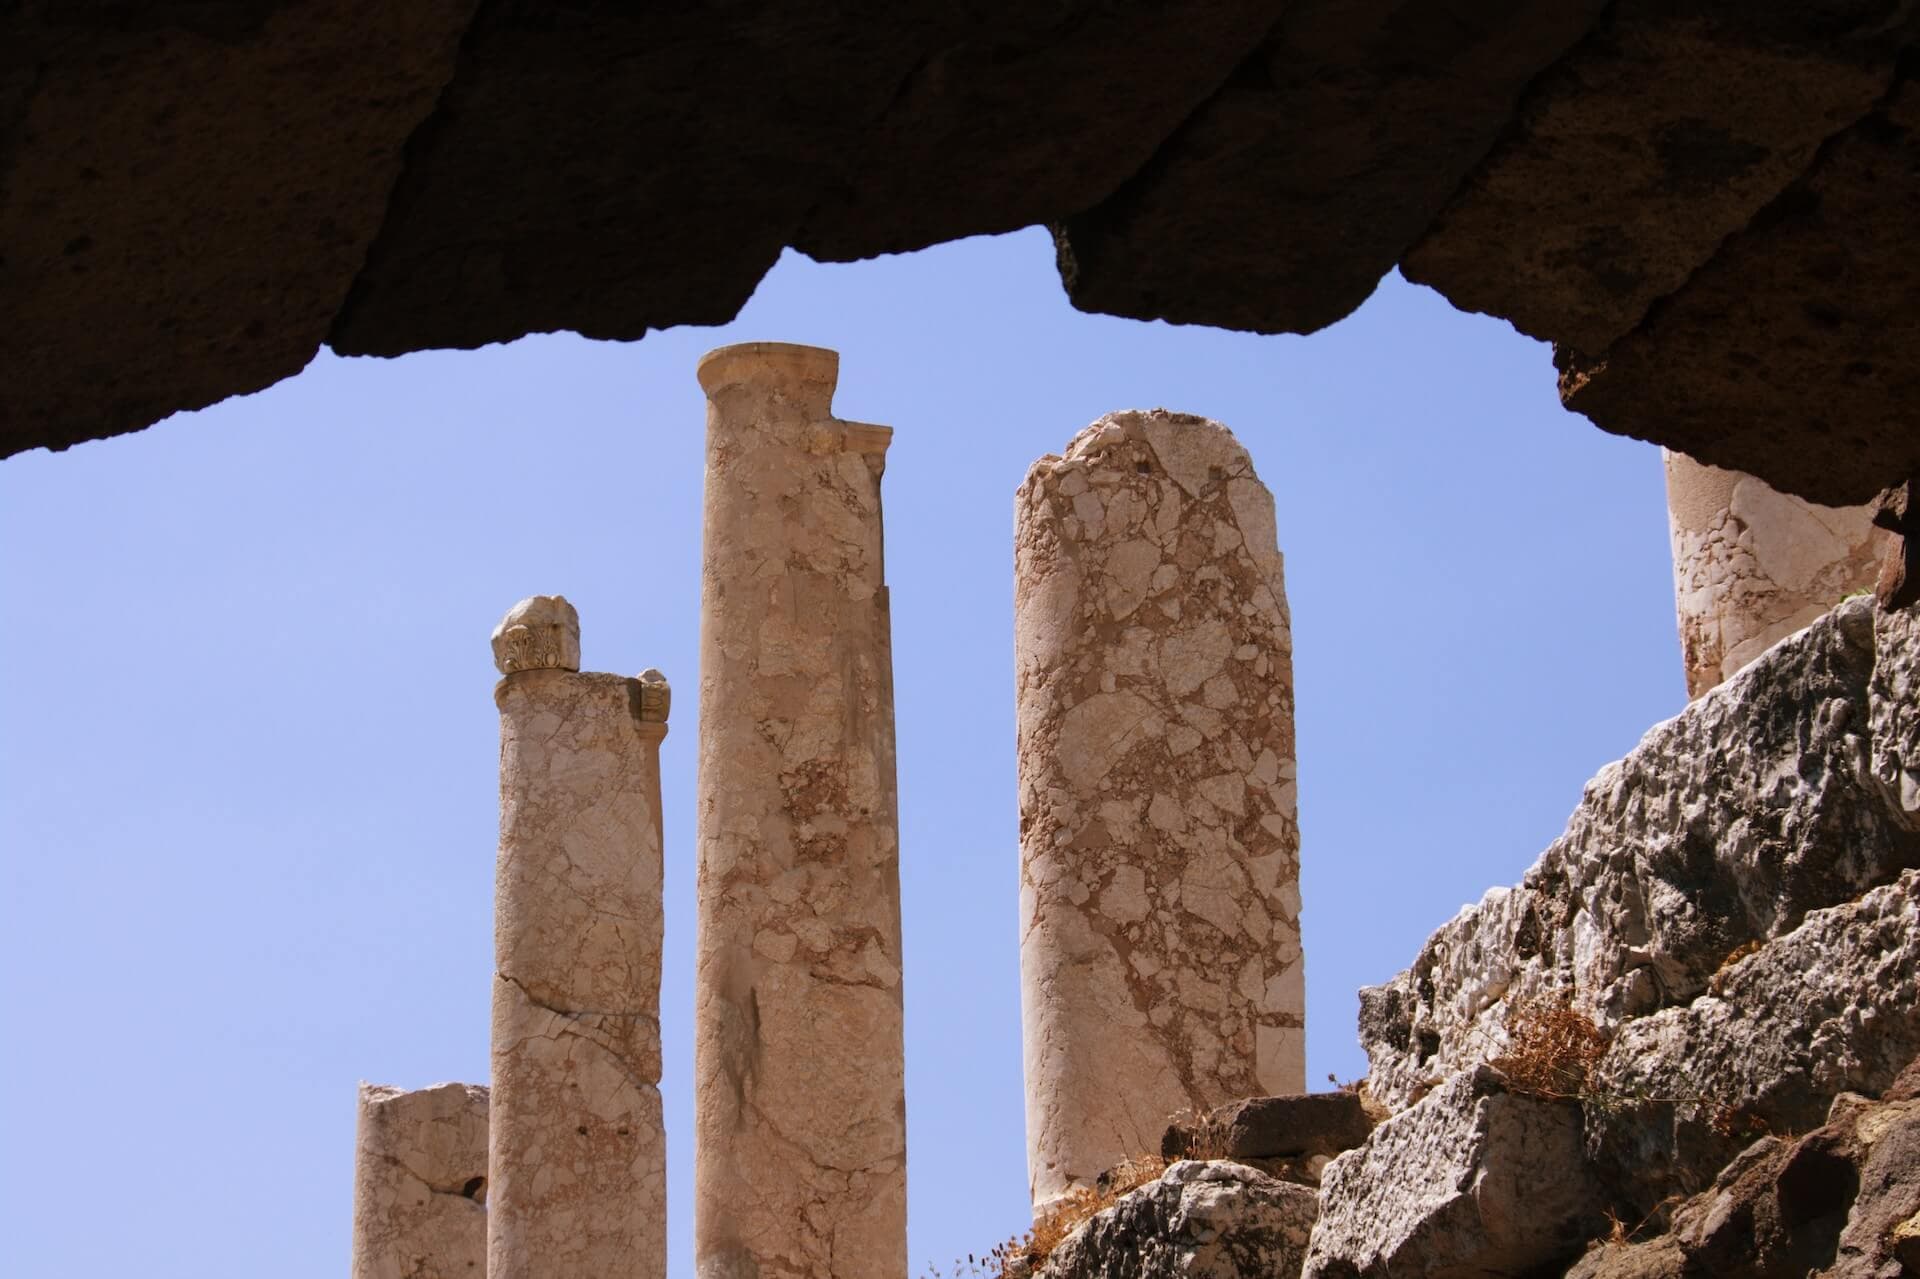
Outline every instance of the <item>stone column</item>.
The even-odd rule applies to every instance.
[[[494,636],[502,726],[501,831],[496,887],[496,961],[492,1021],[492,1092],[488,1279],[662,1279],[665,1274],[665,1149],[660,1095],[659,987],[662,938],[662,836],[658,752],[666,730],[669,691],[658,671],[632,678],[579,672],[578,621],[571,606],[559,597],[534,597],[513,609]]]
[[[1677,614],[1689,696],[1694,699],[1729,678],[1779,640],[1805,627],[1849,594],[1874,588],[1883,543],[1867,507],[1835,508],[1816,505],[1779,492],[1754,476],[1708,466],[1676,452],[1665,451]]]
[[[698,965],[696,983],[696,1260],[700,1279],[898,1279],[906,1273],[904,1068],[893,708],[888,595],[883,576],[880,486],[890,429],[836,420],[830,413],[839,357],[827,349],[754,342],[710,351],[697,370],[708,399],[699,763]]]
[[[1030,1182],[1036,1209],[1127,1157],[1157,1152],[1170,1116],[1247,1096],[1304,1091],[1304,1027],[1290,629],[1272,499],[1230,431],[1208,419],[1158,410],[1110,414],[1075,436],[1064,455],[1037,461],[1015,499],[1015,588],[1024,1042]]]
[[[358,1095],[351,1279],[484,1279],[486,1272],[486,1175],[488,1156],[488,1089],[451,1082],[413,1091],[362,1083]]]

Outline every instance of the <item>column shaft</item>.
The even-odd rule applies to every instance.
[[[698,953],[696,1027],[696,1255],[700,1279],[896,1279],[905,1274],[905,1118],[893,706],[887,589],[883,579],[880,486],[889,429],[839,421],[830,414],[838,360],[832,351],[767,343],[721,348],[701,361],[700,378],[709,400],[705,505],[699,777]]]
[[[493,1092],[488,1251],[489,1279],[660,1279],[665,1275],[665,1145],[661,1113],[658,1005],[662,928],[662,844],[658,750],[666,730],[664,681],[517,667],[495,691],[502,718],[501,831],[496,894],[496,974],[493,1004]]]
[[[362,1083],[358,1095],[351,1279],[485,1279],[487,1216],[484,1207],[488,1146],[488,1089],[452,1082],[414,1091]]]
[[[1671,450],[1665,454],[1674,568],[1676,609],[1689,696],[1697,697],[1729,678],[1773,644],[1811,623],[1850,593],[1873,588],[1884,537],[1875,530],[1868,507],[1833,508],[1816,505],[1777,491],[1753,476],[1708,466]]]
[[[1304,984],[1299,934],[1298,849],[1290,630],[1271,497],[1230,432],[1207,419],[1159,411],[1111,414],[1078,434],[1064,455],[1036,462],[1016,498],[1016,637],[1024,1042],[1031,1191],[1037,1208],[1127,1157],[1156,1152],[1169,1117],[1246,1096],[1304,1090]]]

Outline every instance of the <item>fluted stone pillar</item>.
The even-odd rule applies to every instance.
[[[1290,629],[1272,499],[1230,431],[1204,418],[1158,411],[1113,413],[1079,433],[1064,453],[1037,461],[1016,496],[1015,584],[1024,1049],[1031,1192],[1037,1209],[1127,1157],[1156,1151],[1170,1116],[1247,1096],[1304,1090],[1304,1027]]]
[[[1868,507],[1835,508],[1816,505],[1777,491],[1756,477],[1708,466],[1668,450],[1665,455],[1678,622],[1689,697],[1697,697],[1729,678],[1777,641],[1805,627],[1853,592],[1873,589],[1885,536],[1874,529]]]
[[[699,763],[698,951],[696,986],[696,1264],[701,1279],[898,1279],[906,1273],[904,1080],[897,830],[889,606],[883,574],[880,487],[890,429],[836,420],[830,412],[839,359],[832,351],[769,342],[719,348],[702,359],[697,373],[708,398]]]
[[[362,1083],[358,1094],[351,1279],[484,1279],[486,1272],[486,1176],[488,1156],[488,1088],[451,1082],[413,1091]]]
[[[496,966],[492,1020],[492,1095],[488,1253],[488,1279],[662,1279],[665,1274],[665,1149],[660,1095],[659,985],[662,938],[662,835],[658,752],[667,728],[668,688],[656,671],[634,678],[579,672],[578,624],[572,608],[560,597],[536,597],[516,607],[494,635],[501,723],[501,831],[496,887]]]

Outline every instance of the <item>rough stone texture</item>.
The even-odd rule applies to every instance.
[[[1903,609],[1920,603],[1920,475],[1884,490],[1873,504],[1874,523],[1889,533],[1890,537],[1875,585],[1876,599],[1883,609]]]
[[[1170,5],[1154,0],[1058,0],[1044,5],[995,0],[947,9],[893,89],[893,97],[809,211],[793,245],[818,260],[847,260],[916,249],[961,236],[1010,231],[1074,214],[1107,195],[1150,160],[1158,146],[1227,76],[1274,23],[1272,0],[1206,0]],[[879,6],[897,23],[903,5]]]
[[[1356,1090],[1245,1099],[1215,1108],[1197,1121],[1188,1120],[1170,1126],[1162,1139],[1161,1154],[1167,1158],[1207,1157],[1272,1159],[1337,1155],[1362,1143],[1375,1125]]]
[[[1303,1091],[1303,976],[1299,943],[1298,848],[1290,634],[1271,498],[1230,431],[1203,418],[1158,411],[1110,414],[1076,436],[1063,456],[1037,461],[1016,497],[1016,670],[1022,861],[1022,984],[1030,1187],[1036,1204],[1092,1181],[1102,1169],[1156,1147],[1169,1118],[1181,1110],[1202,1111],[1239,1096]]]
[[[1384,1121],[1363,1145],[1336,1158],[1323,1173],[1320,1212],[1302,1274],[1304,1279],[1386,1279],[1396,1275],[1418,1275],[1428,1279],[1477,1279],[1489,1275],[1520,1275],[1577,1251],[1602,1223],[1601,1195],[1582,1158],[1580,1108],[1572,1102],[1544,1100],[1510,1093],[1500,1072],[1482,1066],[1457,1074],[1416,1105]]]
[[[142,427],[170,414],[266,387],[301,370],[315,354],[378,228],[410,132],[427,114],[452,71],[458,37],[475,0],[338,0],[296,4],[261,0],[135,4],[29,2],[0,11],[0,314],[0,456],[40,445],[57,448]]]
[[[1912,621],[1881,622],[1878,654],[1874,602],[1865,597],[1849,601],[1647,734],[1634,752],[1596,775],[1562,835],[1513,889],[1494,889],[1435,933],[1408,970],[1385,985],[1362,990],[1361,1034],[1371,1060],[1370,1091],[1392,1108],[1407,1105],[1429,1082],[1501,1051],[1508,1008],[1542,994],[1566,995],[1604,1027],[1700,996],[1730,953],[1748,943],[1784,935],[1800,925],[1809,910],[1844,902],[1920,863],[1920,825],[1870,773],[1870,761],[1910,760],[1920,754],[1915,715],[1877,689],[1909,688],[1920,662]]]
[[[351,1279],[485,1279],[487,1220],[485,1207],[488,1157],[488,1088],[451,1082],[413,1091],[362,1083],[358,1093]]]
[[[1870,589],[1878,572],[1884,535],[1874,528],[1869,507],[1824,508],[1781,493],[1755,477],[1709,467],[1668,450],[1665,457],[1677,611],[1689,695],[1697,697],[1741,669],[1772,644],[1811,623],[1845,597]]]
[[[1788,0],[1619,0],[1594,32],[1530,89],[1506,138],[1454,198],[1402,265],[1409,279],[1435,286],[1460,308],[1505,316],[1522,332],[1579,351],[1600,353],[1641,319],[1650,303],[1678,289],[1721,243],[1806,169],[1820,143],[1866,114],[1889,85],[1903,33],[1891,32],[1885,0],[1839,0],[1813,5]]]
[[[708,399],[699,769],[699,928],[696,985],[696,1264],[704,1279],[895,1279],[906,1273],[904,1079],[898,857],[889,606],[883,571],[880,484],[890,429],[836,420],[830,412],[839,359],[831,350],[754,342],[709,352],[698,368]]]
[[[1870,765],[1873,776],[1913,827],[1920,828],[1920,603],[1895,610],[1876,609],[1874,616],[1875,651],[1890,657],[1876,663],[1871,677],[1869,722],[1872,742]],[[1905,660],[1890,660],[1893,654],[1906,654]]]
[[[1281,7],[1274,32],[1118,193],[1055,229],[1061,273],[1074,304],[1082,310],[1266,332],[1310,332],[1341,319],[1363,303],[1505,128],[1525,84],[1583,34],[1603,5],[1597,0],[1532,5],[1518,0],[1447,0],[1419,5],[1396,0],[1297,0]]]
[[[1599,355],[1560,351],[1562,399],[1605,430],[1658,441],[1707,463],[1759,475],[1780,489],[1838,506],[1867,501],[1885,487],[1920,472],[1920,366],[1910,356],[1920,345],[1920,257],[1903,238],[1916,232],[1911,210],[1920,206],[1920,81],[1903,80],[1874,113],[1826,146],[1805,178],[1784,192],[1634,329]]]
[[[1128,1193],[1109,1208],[1097,1213],[1058,1244],[1038,1273],[1048,1279],[1265,1279],[1298,1274],[1317,1211],[1317,1197],[1311,1189],[1275,1179],[1238,1163],[1182,1161],[1171,1165],[1159,1179]]]
[[[1916,28],[1909,5],[1863,1],[1608,5],[1602,31],[1577,40],[1597,2],[1252,0],[899,3],[628,5],[609,0],[441,0],[385,7],[365,0],[160,0],[147,4],[26,0],[0,10],[0,370],[0,454],[106,436],[278,380],[303,366],[324,338],[349,354],[470,346],[556,329],[627,340],[664,325],[729,320],[785,244],[841,260],[1043,221],[1070,223],[1063,262],[1080,305],[1206,323],[1305,332],[1351,310],[1402,247],[1464,305],[1503,308],[1524,328],[1575,342],[1636,321],[1612,346],[1563,350],[1564,394],[1608,430],[1643,436],[1813,500],[1854,504],[1920,470],[1915,236],[1911,123],[1899,97],[1814,155]],[[1504,139],[1421,241],[1454,179],[1495,136]]]
[[[577,610],[562,596],[534,596],[516,605],[495,629],[491,641],[496,668],[503,674],[536,669],[555,669],[578,671],[580,664],[580,631]]]
[[[1836,1098],[1825,1125],[1799,1140],[1762,1137],[1723,1169],[1710,1188],[1672,1210],[1668,1231],[1643,1243],[1598,1245],[1568,1272],[1567,1279],[1803,1279],[1813,1273],[1824,1279],[1904,1279],[1901,1228],[1920,1211],[1920,1102],[1909,1100],[1880,1103],[1850,1092]]]
[[[496,962],[492,1030],[493,1085],[487,1279],[598,1279],[613,1275],[660,1279],[665,1275],[665,1145],[660,1096],[659,980],[663,927],[659,746],[666,733],[663,680],[531,668],[507,675],[495,689],[502,720],[501,835],[496,887]]]
[[[1727,967],[1715,980],[1715,993],[1623,1025],[1596,1070],[1594,1090],[1612,1103],[1587,1107],[1588,1148],[1615,1198],[1646,1213],[1668,1194],[1697,1192],[1732,1157],[1750,1131],[1803,1132],[1820,1124],[1834,1098],[1844,1092],[1879,1094],[1920,1051],[1920,871],[1909,872],[1845,905],[1811,913],[1799,928]]]

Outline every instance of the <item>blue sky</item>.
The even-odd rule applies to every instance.
[[[529,593],[565,593],[582,613],[586,667],[628,673],[658,665],[680,691],[663,755],[668,946],[663,1005],[673,1279],[691,1279],[691,984],[702,400],[693,365],[712,346],[752,339],[818,343],[843,352],[839,415],[896,427],[884,488],[896,666],[906,967],[912,1273],[1014,1234],[1026,1212],[1020,1075],[1011,625],[1012,495],[1029,464],[1107,410],[1162,406],[1216,417],[1237,432],[1275,496],[1294,621],[1310,1080],[1362,1075],[1354,990],[1402,969],[1430,931],[1492,884],[1512,882],[1561,829],[1587,777],[1683,704],[1658,450],[1604,434],[1558,407],[1548,349],[1391,276],[1361,312],[1312,338],[1256,336],[1079,315],[1064,300],[1045,233],[1036,229],[848,266],[785,257],[735,323],[610,345],[563,335],[390,361],[319,358],[299,378],[132,436],[0,462],[0,1100],[0,1270],[15,1279],[340,1276],[348,1263],[354,1083],[486,1078],[498,741],[488,634],[505,609]]]

